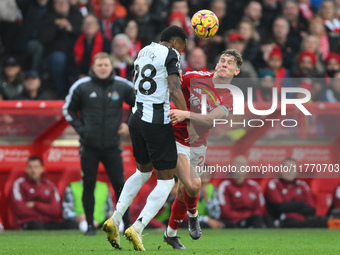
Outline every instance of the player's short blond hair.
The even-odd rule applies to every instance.
[[[226,49],[228,50],[224,50],[221,55],[222,57],[222,55],[226,55],[233,56],[235,59],[237,67],[240,68],[243,62],[243,59],[241,53],[240,53],[235,49]]]
[[[107,53],[103,52],[100,52],[96,54],[93,59],[93,62],[94,64],[97,59],[101,59],[108,58],[110,61],[111,65],[113,65],[113,61],[111,56]]]

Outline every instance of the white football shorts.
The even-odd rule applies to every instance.
[[[202,145],[198,147],[194,147],[186,146],[176,141],[177,153],[185,155],[187,157],[191,164],[195,169],[195,170],[199,168],[197,167],[203,167],[205,162],[205,156],[207,148],[205,145]],[[199,174],[200,177],[201,175],[202,174],[198,171],[195,171]]]

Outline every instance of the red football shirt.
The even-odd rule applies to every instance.
[[[294,201],[301,201],[312,207],[315,207],[315,204],[312,195],[311,191],[307,183],[301,180],[296,180],[293,182],[287,182],[280,179],[274,179],[269,182],[267,187],[265,191],[265,197],[268,202],[273,203],[278,203]],[[305,221],[305,216],[301,214],[293,212],[289,212],[291,213],[286,213],[286,218],[295,218],[296,220]]]
[[[264,198],[259,185],[255,180],[245,179],[242,184],[238,184],[232,179],[230,180],[226,180],[221,183],[218,189],[218,194],[221,210],[221,219],[231,220],[233,223],[237,223],[242,220],[255,215],[264,215],[264,204],[265,206]]]
[[[201,113],[202,99],[202,95],[205,94],[207,95],[207,113],[211,112],[215,108],[220,106],[224,106],[230,111],[232,111],[233,99],[229,89],[218,89],[214,87],[212,80],[214,73],[208,72],[196,71],[188,72],[183,75],[183,81],[181,84],[182,91],[187,104],[188,111],[196,113]],[[202,145],[206,145],[208,136],[211,128],[212,127],[199,125],[195,123],[193,123],[199,138],[195,143],[190,145],[193,147],[198,147]],[[181,122],[173,125],[174,130],[176,139],[181,144],[188,146],[189,144],[184,141],[188,136],[187,128],[185,122]]]

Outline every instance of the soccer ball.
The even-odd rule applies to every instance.
[[[196,35],[201,38],[205,38],[209,37],[214,36],[217,31],[219,27],[219,21],[217,17],[212,11],[208,10],[200,10],[194,14],[191,20],[191,27]]]

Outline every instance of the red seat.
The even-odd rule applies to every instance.
[[[210,183],[213,184],[214,187],[217,188],[218,188],[222,181],[227,180],[224,178],[211,178],[211,179]]]
[[[3,200],[5,206],[4,207],[5,209],[2,216],[3,216],[4,226],[7,229],[13,229],[14,223],[13,215],[11,210],[10,203],[10,196],[11,194],[14,181],[21,177],[25,175],[25,170],[21,168],[14,168],[10,173],[4,187],[4,196]]]
[[[60,179],[57,186],[60,196],[63,197],[66,187],[72,182],[77,181],[81,179],[81,176],[80,169],[74,168],[67,168],[66,170],[65,168]]]
[[[340,179],[336,178],[335,179],[329,178],[315,178],[317,179],[312,179],[310,183],[310,187],[315,199],[316,209],[316,215],[319,216],[325,216],[327,213],[332,203],[332,199],[336,188],[338,187],[340,180]]]
[[[260,184],[261,190],[263,194],[264,194],[269,182],[273,179],[271,178],[263,178],[262,180],[261,178]]]
[[[58,184],[65,169],[66,168],[51,169],[45,168],[44,172],[48,180],[52,182],[55,186],[58,186]]]

